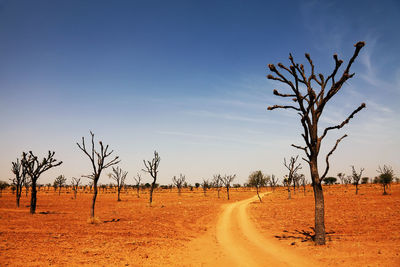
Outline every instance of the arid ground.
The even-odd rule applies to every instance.
[[[221,198],[217,198],[217,192],[211,190],[204,196],[202,190],[184,191],[179,197],[176,191],[167,189],[155,191],[153,207],[148,206],[148,194],[144,191],[138,199],[134,190],[121,195],[122,201],[118,203],[115,191],[100,192],[96,205],[97,222],[93,225],[88,222],[91,197],[90,192],[79,192],[76,201],[71,192],[62,191],[60,196],[52,189],[43,189],[39,192],[37,214],[29,214],[29,200],[23,192],[20,209],[15,206],[15,195],[6,190],[0,198],[0,266],[82,265],[115,266],[243,266],[302,266],[400,266],[400,184],[392,184],[389,195],[383,196],[381,186],[368,184],[360,187],[359,195],[355,195],[355,187],[341,185],[325,186],[326,226],[328,241],[326,246],[315,246],[311,240],[313,220],[313,202],[312,189],[308,186],[304,195],[301,187],[288,201],[286,189],[280,188],[272,192],[271,188],[263,189],[263,203],[258,202],[254,190],[241,188],[231,190],[231,200],[226,200],[225,192],[221,191]]]

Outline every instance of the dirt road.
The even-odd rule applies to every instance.
[[[193,240],[186,250],[191,252],[184,257],[186,260],[177,265],[204,266],[316,266],[318,265],[305,259],[301,256],[295,254],[292,250],[285,248],[276,240],[265,238],[260,234],[247,213],[247,208],[250,203],[259,201],[257,196],[248,199],[231,203],[226,205],[220,215],[216,223],[216,227],[207,234],[200,238]]]
[[[255,197],[227,205],[221,214],[218,221],[216,229],[216,234],[218,242],[225,253],[237,266],[310,266],[311,263],[290,251],[284,249],[274,240],[269,240],[263,237],[257,230],[247,213],[247,206],[254,201],[259,201],[256,195]]]

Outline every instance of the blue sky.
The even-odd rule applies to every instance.
[[[331,176],[343,171],[350,175],[352,165],[365,168],[365,176],[375,177],[378,165],[390,164],[399,176],[400,120],[400,57],[398,50],[400,39],[400,4],[396,1],[275,1],[271,3],[264,1],[20,1],[0,1],[0,148],[0,179],[7,180],[12,177],[10,164],[24,151],[31,150],[43,157],[48,149],[55,150],[57,159],[64,161],[63,165],[44,174],[40,179],[41,183],[52,182],[57,175],[65,174],[68,179],[90,173],[90,162],[75,144],[83,136],[89,139],[89,129],[95,133],[96,139],[108,144],[122,160],[120,166],[129,172],[127,183],[133,183],[133,176],[143,168],[143,159],[150,159],[155,148],[161,155],[159,183],[169,184],[173,175],[185,174],[190,182],[196,183],[217,173],[238,175],[237,182],[243,183],[251,171],[260,169],[281,178],[285,173],[283,158],[302,153],[289,145],[293,143],[302,144],[299,122],[294,112],[265,110],[270,105],[283,102],[271,93],[273,89],[288,90],[282,86],[266,79],[267,64],[281,62],[287,65],[289,51],[300,63],[305,63],[304,52],[310,53],[318,72],[329,74],[335,64],[331,56],[336,53],[346,61],[352,54],[356,41],[364,40],[366,44],[353,68],[356,74],[326,108],[321,126],[335,125],[343,120],[363,101],[368,106],[345,127],[329,135],[322,149],[327,152],[341,134],[349,134],[331,158]],[[302,172],[309,178],[308,168],[304,161]],[[99,183],[110,183],[104,174]],[[321,169],[325,160],[321,156]]]

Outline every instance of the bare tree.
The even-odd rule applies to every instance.
[[[180,177],[178,179],[175,175],[172,179],[173,183],[177,188],[178,190],[178,195],[181,195],[181,191],[182,187],[184,184],[186,179],[185,175],[181,174],[180,173]]]
[[[73,177],[71,182],[73,193],[74,191],[74,199],[78,198],[77,197],[77,194],[81,178],[78,179],[78,178]]]
[[[26,174],[30,177],[31,185],[31,192],[30,213],[34,215],[36,211],[37,195],[37,188],[36,190],[37,181],[42,173],[54,167],[61,165],[62,161],[58,162],[54,158],[55,152],[48,151],[48,156],[41,161],[38,160],[38,157],[33,154],[31,150],[27,153],[23,152],[21,161],[22,167],[26,170]]]
[[[220,198],[220,192],[222,184],[222,179],[220,174],[215,174],[217,175],[213,175],[213,183],[212,181],[213,187],[217,189],[218,198]]]
[[[20,205],[20,199],[22,192],[22,188],[26,180],[26,170],[22,165],[18,158],[16,162],[12,162],[12,172],[13,172],[15,176],[16,177],[12,179],[12,184],[15,185],[16,189],[16,204],[18,208]]]
[[[261,170],[257,170],[259,171],[255,171],[249,175],[248,182],[248,183],[250,186],[254,186],[256,188],[256,192],[260,202],[262,202],[262,200],[259,194],[260,187],[265,186],[267,183],[267,177],[263,174]]]
[[[320,245],[325,244],[324,200],[322,185],[322,181],[327,175],[329,168],[329,158],[336,149],[340,141],[348,135],[344,135],[338,139],[333,147],[325,157],[326,165],[325,170],[321,177],[318,168],[318,157],[322,141],[329,131],[342,128],[351,120],[356,113],[365,108],[364,102],[356,109],[341,123],[335,126],[331,126],[324,129],[321,136],[318,136],[318,123],[324,109],[329,100],[339,92],[343,85],[347,81],[356,74],[350,73],[350,69],[354,61],[365,44],[364,42],[358,42],[355,46],[355,50],[340,78],[336,80],[335,76],[343,62],[336,54],[333,55],[335,66],[331,74],[325,79],[324,75],[320,74],[316,75],[314,69],[314,65],[309,54],[304,54],[310,66],[311,73],[307,78],[304,66],[295,62],[291,54],[288,56],[291,64],[288,68],[281,63],[278,63],[278,67],[283,71],[287,72],[285,75],[272,64],[268,64],[270,71],[275,75],[269,74],[267,78],[280,82],[289,86],[292,92],[288,94],[279,93],[276,89],[272,92],[276,95],[285,98],[290,98],[295,102],[285,105],[276,105],[268,107],[268,110],[281,109],[291,109],[296,111],[300,116],[300,121],[304,131],[302,135],[305,142],[305,146],[301,146],[292,144],[292,146],[305,152],[307,158],[303,158],[309,165],[314,193],[315,205],[315,244]],[[320,90],[314,90],[314,86],[320,87]],[[329,81],[332,84],[328,85]]]
[[[270,178],[270,186],[271,186],[273,191],[275,191],[275,187],[278,185],[279,181],[279,179],[274,176],[276,175],[272,174]]]
[[[54,185],[55,189],[58,188],[59,190],[59,196],[61,192],[61,188],[66,185],[66,180],[67,180],[64,175],[59,175],[59,176],[55,178]]]
[[[341,172],[337,174],[338,177],[341,182],[341,184],[345,184],[345,178],[346,180],[345,175],[345,173],[341,173]]]
[[[203,193],[205,197],[206,196],[206,192],[210,185],[209,181],[207,179],[203,179],[203,181],[201,185],[203,189]]]
[[[380,173],[379,178],[379,182],[382,184],[383,188],[383,195],[387,195],[386,188],[392,183],[394,176],[394,172],[391,166],[384,165],[382,169],[379,165],[377,172]]]
[[[229,190],[231,186],[231,184],[235,178],[237,176],[235,175],[226,175],[222,177],[221,178],[222,184],[225,186],[227,194],[227,198],[228,200],[230,199]]]
[[[28,196],[29,190],[30,186],[31,188],[32,183],[31,179],[28,175],[25,179],[24,184],[26,196]]]
[[[364,168],[361,168],[359,173],[357,173],[354,166],[350,166],[352,167],[352,181],[354,186],[355,184],[356,189],[356,193],[354,194],[358,194],[358,186],[361,179],[362,173],[364,170]]]
[[[293,191],[295,195],[296,191],[296,186],[298,190],[299,186],[300,180],[300,175],[296,173],[295,173],[292,178],[293,184]]]
[[[160,162],[160,158],[157,151],[154,151],[154,156],[152,160],[153,161],[147,161],[143,160],[144,164],[146,169],[143,169],[143,171],[149,173],[153,179],[153,181],[150,188],[150,197],[149,202],[151,206],[152,203],[153,193],[156,183],[158,171],[159,164]]]
[[[137,194],[137,198],[140,198],[140,190],[141,176],[138,172],[137,174],[137,178],[135,177],[134,176],[135,183],[136,181]]]
[[[111,173],[110,172],[109,177],[117,182],[117,190],[118,196],[117,201],[121,201],[120,194],[122,188],[123,188],[127,174],[128,174],[128,172],[124,172],[121,168],[117,167],[116,168],[112,167],[113,173]]]
[[[305,197],[306,194],[306,181],[305,176],[304,174],[300,174],[299,177],[299,181],[302,186],[303,186],[303,191]]]
[[[289,162],[286,161],[286,158],[284,158],[284,165],[288,170],[289,172],[287,176],[286,177],[284,182],[287,187],[288,195],[288,199],[291,199],[291,195],[290,186],[294,179],[297,173],[297,171],[301,169],[301,165],[300,163],[296,164],[297,160],[298,160],[298,156],[294,157],[291,157]]]
[[[90,130],[91,140],[91,149],[88,151],[86,147],[84,137],[82,137],[82,145],[76,143],[79,148],[87,155],[91,162],[93,170],[92,174],[84,176],[93,180],[93,185],[94,193],[93,195],[90,216],[93,220],[95,213],[95,204],[97,196],[98,190],[97,184],[100,177],[102,170],[119,163],[120,161],[118,156],[114,157],[111,161],[106,162],[106,158],[110,156],[113,152],[112,149],[109,153],[108,150],[109,146],[104,147],[102,141],[99,141],[100,149],[100,153],[95,149],[94,140],[94,135]]]

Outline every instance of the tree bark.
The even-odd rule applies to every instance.
[[[226,187],[227,191],[227,199],[230,200],[229,191],[229,186]]]
[[[288,195],[288,199],[291,199],[291,193],[290,186],[289,183],[287,187]]]
[[[21,193],[22,187],[21,189],[18,185],[16,188],[16,204],[19,209],[20,203],[20,199]]]
[[[95,204],[97,196],[98,190],[97,186],[97,182],[98,181],[94,182],[94,187],[93,185],[94,191],[94,192],[92,200],[92,204],[90,214],[91,218],[94,218],[95,212]]]
[[[152,203],[153,192],[155,185],[156,181],[156,177],[153,177],[153,181],[151,185],[150,192],[150,197],[149,202],[151,206]]]
[[[258,198],[259,198],[260,202],[262,202],[261,198],[259,194],[259,190],[258,186],[256,186],[256,190]]]
[[[30,211],[31,214],[35,214],[36,210],[36,204],[37,198],[36,193],[37,195],[36,186],[36,180],[32,178],[32,182],[31,186],[32,186],[31,192],[31,196]]]
[[[317,160],[316,158],[310,162],[310,166],[313,184],[314,197],[315,203],[315,243],[318,245],[324,245],[326,241],[325,238],[325,233],[324,210],[324,200],[323,191],[321,183],[319,176],[317,165]]]

